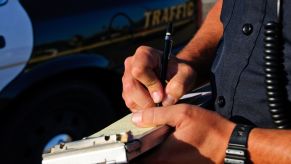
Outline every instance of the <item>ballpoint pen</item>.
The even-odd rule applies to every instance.
[[[169,23],[167,27],[166,34],[164,40],[165,40],[164,49],[163,53],[161,57],[160,70],[160,80],[164,89],[166,86],[166,80],[168,64],[168,61],[171,54],[173,40],[172,39],[172,35],[173,27],[172,23]],[[158,103],[157,106],[162,106],[162,103]]]

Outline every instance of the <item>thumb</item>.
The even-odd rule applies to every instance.
[[[179,124],[180,120],[181,121],[180,117],[182,113],[182,116],[185,110],[182,109],[186,109],[187,111],[187,108],[183,108],[183,105],[173,105],[175,106],[163,107],[158,107],[152,108],[145,110],[141,110],[137,112],[132,114],[132,119],[133,123],[137,125],[139,127],[152,127],[162,125],[168,125],[174,127]]]
[[[166,106],[172,105],[176,103],[184,94],[193,88],[197,74],[193,68],[188,65],[184,64],[179,64],[178,67],[179,71],[174,75],[167,85],[165,89],[166,95],[163,101],[163,105]]]

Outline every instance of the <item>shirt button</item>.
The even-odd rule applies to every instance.
[[[225,98],[223,96],[219,96],[217,99],[217,103],[219,107],[224,107],[225,105]]]
[[[253,25],[251,24],[244,24],[242,30],[243,34],[247,35],[247,36],[251,34],[253,31]]]

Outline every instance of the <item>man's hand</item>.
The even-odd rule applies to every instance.
[[[167,139],[164,143],[158,147],[158,149],[142,160],[146,163],[223,163],[226,147],[235,124],[227,120],[215,113],[196,106],[181,104],[167,107],[157,108],[152,108],[134,113],[132,119],[135,124],[140,127],[144,127],[162,125],[166,124],[176,129]]]
[[[145,109],[149,107],[153,107],[156,103],[162,102],[164,106],[175,104],[181,96],[191,89],[195,84],[197,73],[201,78],[203,73],[208,72],[214,56],[217,45],[223,33],[223,27],[220,21],[220,14],[222,6],[222,0],[218,0],[209,13],[203,24],[192,39],[175,58],[171,58],[169,62],[167,81],[169,82],[164,90],[158,76],[159,70],[159,57],[162,52],[152,48],[144,46],[139,47],[134,55],[126,59],[125,64],[125,71],[123,77],[123,98],[127,106],[131,111],[135,111],[138,109]]]
[[[165,89],[163,88],[158,76],[159,70],[161,51],[146,46],[142,46],[137,49],[135,54],[131,57],[128,57],[125,61],[125,71],[122,79],[123,85],[123,98],[128,108],[135,112],[138,109],[145,109],[153,106],[157,103],[162,102],[164,106],[175,104],[181,96],[191,89],[195,83],[196,73],[191,66],[180,60],[174,57],[169,61],[167,79],[169,80]]]

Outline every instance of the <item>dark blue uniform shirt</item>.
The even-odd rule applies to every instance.
[[[263,46],[264,28],[264,24],[270,21],[276,21],[277,9],[277,0],[224,0],[221,16],[221,20],[224,26],[224,34],[217,51],[216,58],[212,67],[212,71],[216,88],[215,90],[216,99],[215,108],[217,112],[227,118],[246,118],[254,124],[260,127],[274,127],[267,105],[266,97],[266,93],[264,81],[265,76],[264,69],[264,50]],[[285,0],[283,7],[283,35],[285,40],[284,49],[285,59],[284,63],[287,74],[288,82],[287,88],[290,102],[291,96],[291,44],[291,0]]]

